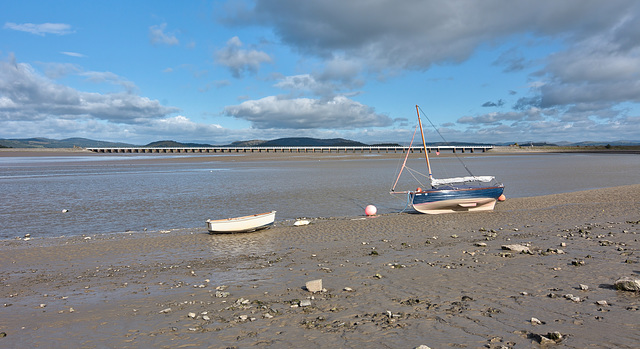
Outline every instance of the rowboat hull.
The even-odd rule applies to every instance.
[[[422,213],[431,214],[437,214],[458,212],[487,211],[493,210],[496,202],[505,189],[502,185],[493,187],[444,189],[435,189],[412,193],[412,204],[415,210]]]
[[[264,213],[240,217],[216,220],[206,220],[208,230],[210,234],[219,233],[229,233],[250,232],[267,228],[274,224],[276,210],[270,212]]]

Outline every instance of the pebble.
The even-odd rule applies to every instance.
[[[188,317],[191,318],[195,319],[197,315],[195,314],[197,313],[191,312],[189,314],[188,312]]]
[[[589,287],[588,286],[584,284],[580,284],[579,287],[580,289],[585,291],[589,289]]]
[[[504,250],[508,250],[515,251],[521,253],[532,254],[531,250],[526,246],[517,244],[513,244],[511,245],[503,245],[500,247]]]
[[[353,292],[353,289],[349,287],[346,287],[342,290],[348,292]]]
[[[534,317],[532,317],[530,321],[532,323],[530,324],[536,325],[540,325],[544,323],[538,319]]]
[[[487,244],[483,242],[478,242],[474,244],[475,246],[480,247],[487,247]]]
[[[322,281],[322,279],[319,279],[315,280],[307,281],[305,285],[307,290],[312,293],[319,292],[323,290]]]
[[[601,306],[607,306],[608,304],[609,303],[605,300],[600,300],[595,303]]]
[[[169,313],[173,310],[171,308],[167,308],[162,310],[158,313]]]
[[[299,304],[300,307],[304,307],[309,306],[311,305],[311,301],[308,299],[303,299],[305,300],[301,300]]]

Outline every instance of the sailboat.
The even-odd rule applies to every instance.
[[[416,110],[418,117],[418,124],[422,138],[423,148],[428,172],[429,188],[417,188],[416,190],[395,192],[395,189],[402,172],[406,167],[407,159],[410,152],[408,151],[397,178],[391,190],[391,194],[406,194],[409,202],[416,211],[427,214],[434,214],[475,211],[489,211],[494,209],[497,200],[503,200],[504,185],[497,182],[493,176],[474,176],[466,166],[464,166],[470,176],[439,179],[433,178],[420,115],[420,109],[416,104]],[[413,138],[410,147],[413,143]]]

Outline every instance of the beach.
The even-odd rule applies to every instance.
[[[92,348],[175,348],[198,347],[221,348],[294,348],[416,348],[422,345],[432,348],[525,348],[553,346],[572,348],[600,347],[636,348],[640,342],[640,293],[615,289],[614,282],[621,277],[640,279],[638,231],[640,224],[640,185],[625,186],[535,197],[515,198],[497,204],[495,211],[438,215],[424,215],[407,212],[384,215],[309,219],[309,225],[293,226],[294,220],[279,221],[270,229],[244,234],[211,235],[203,228],[64,237],[40,239],[27,237],[2,241],[0,259],[4,305],[0,321],[1,347]],[[322,279],[322,290],[316,293],[306,289],[307,282]]]

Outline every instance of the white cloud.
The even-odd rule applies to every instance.
[[[323,100],[304,98],[284,99],[271,96],[256,100],[247,101],[235,106],[229,106],[224,109],[225,114],[241,119],[250,121],[255,128],[264,129],[274,128],[291,129],[349,129],[369,127],[381,127],[390,126],[393,122],[388,116],[376,113],[374,109],[342,96],[337,96],[331,99]]]
[[[149,27],[149,33],[150,39],[152,44],[163,44],[172,46],[174,45],[178,45],[179,41],[175,35],[165,33],[167,23],[163,23],[160,25],[156,25]]]
[[[85,55],[80,53],[74,52],[62,51],[61,54],[66,55],[72,57],[83,58],[87,57]]]
[[[12,54],[8,61],[0,61],[0,97],[3,102],[0,111],[0,120],[41,120],[50,117],[57,117],[65,119],[102,119],[110,122],[136,124],[149,119],[161,118],[178,110],[175,108],[163,106],[157,101],[127,93],[119,93],[103,94],[79,91],[64,85],[60,85],[36,73],[30,65],[16,62]],[[109,73],[105,74],[96,73],[88,75],[95,79],[105,79],[122,83],[115,75]]]
[[[37,35],[41,36],[45,36],[46,34],[65,35],[73,33],[69,24],[59,23],[46,23],[38,24],[28,23],[18,24],[10,22],[6,22],[4,26],[5,29],[9,29],[13,30],[26,32]]]
[[[215,59],[218,64],[228,67],[235,78],[241,78],[244,72],[255,73],[259,70],[261,64],[266,63],[272,63],[272,58],[267,53],[256,50],[247,50],[240,48],[244,45],[237,36],[228,40],[226,46],[215,53]]]

